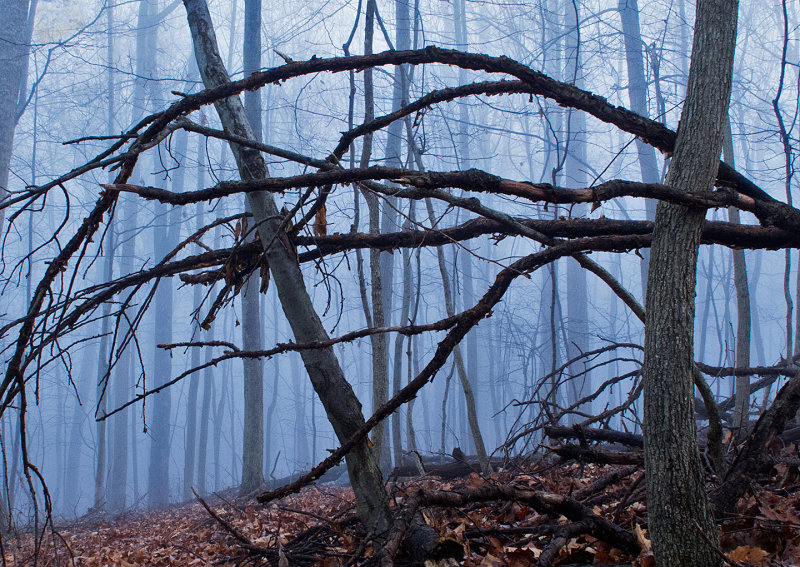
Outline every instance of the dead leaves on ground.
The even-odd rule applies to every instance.
[[[48,536],[38,564],[50,567],[70,565],[130,567],[147,565],[157,567],[213,565],[220,566],[268,564],[256,559],[195,502],[160,510],[131,513],[117,518],[86,518],[60,527],[57,535]],[[331,567],[342,566],[355,552],[362,561],[374,554],[370,546],[363,546],[363,534],[355,522],[342,522],[353,513],[353,497],[350,489],[328,486],[312,487],[267,507],[233,498],[208,497],[208,503],[256,546],[276,551],[268,563],[282,567],[299,564]],[[556,530],[568,520],[540,514],[521,503],[499,502],[455,509],[428,508],[423,511],[424,519],[444,537],[460,542],[466,552],[463,564],[467,567],[527,567],[536,565]],[[776,464],[772,478],[763,478],[757,494],[741,501],[736,519],[725,524],[721,531],[722,550],[732,564],[781,566],[800,565],[800,478],[797,467]],[[655,566],[646,527],[646,503],[635,495],[637,472],[584,501],[595,512],[634,532],[645,550],[638,558],[631,557],[584,533],[568,538],[559,551],[554,564]],[[395,505],[400,506],[414,489],[445,490],[478,487],[487,482],[498,483],[514,482],[539,490],[571,495],[588,487],[612,467],[572,464],[541,470],[531,469],[519,473],[499,472],[486,481],[477,474],[450,483],[427,478],[389,487]],[[7,566],[31,565],[32,537],[24,536],[12,541],[4,540]],[[302,546],[296,546],[298,534],[314,533]],[[315,526],[322,526],[318,531],[306,531]]]

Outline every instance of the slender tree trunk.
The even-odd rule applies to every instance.
[[[127,505],[129,429],[130,411],[124,410],[109,418],[113,441],[109,447],[111,460],[108,474],[109,480],[107,495],[108,510],[115,513],[123,511]],[[117,215],[125,215],[120,223],[123,228],[120,232],[126,237],[121,247],[119,265],[121,273],[126,274],[133,272],[136,244],[135,232],[138,228],[138,218],[137,203],[127,197],[121,197]],[[133,356],[133,345],[127,344],[118,357],[110,382],[112,386],[107,394],[113,390],[113,405],[117,407],[128,401],[131,395]],[[131,331],[126,318],[119,321],[119,338],[124,342]],[[118,349],[124,345],[118,344]]]
[[[277,291],[286,317],[298,342],[314,342],[328,340],[328,336],[306,290],[294,248],[289,241],[282,223],[282,217],[270,193],[249,193],[248,196]],[[361,405],[346,379],[331,347],[302,351],[302,357],[308,374],[324,406],[336,434],[341,441],[349,440],[364,423]],[[389,525],[389,511],[383,479],[367,440],[363,440],[346,457],[351,484],[355,492],[357,512],[368,529],[382,534]],[[220,58],[212,23],[205,0],[184,0],[201,75],[207,88],[227,83],[229,77]],[[253,134],[238,96],[214,103],[226,131],[253,139]],[[265,162],[257,151],[231,145],[243,180],[265,179],[269,176]]]
[[[744,249],[733,249],[732,253],[737,310],[736,354],[735,365],[739,367],[750,367],[751,315],[750,297]],[[737,439],[742,440],[747,431],[743,427],[747,425],[750,400],[749,392],[750,386],[750,376],[737,376],[735,382],[735,405],[733,421]],[[730,121],[728,117],[725,124],[723,147],[723,153],[724,159],[731,167],[735,167]],[[740,217],[739,210],[734,207],[728,207],[729,222],[740,225]]]
[[[151,506],[162,506],[169,503],[169,473],[171,426],[171,389],[168,388],[152,397],[151,406],[153,411],[149,431],[151,438],[148,474],[148,501]],[[171,354],[156,345],[170,343],[173,339],[172,329],[173,311],[173,292],[171,278],[158,285],[155,296],[155,338],[153,374],[154,386],[159,387],[171,378]],[[176,208],[170,211],[162,210],[161,218],[156,222],[169,224],[155,229],[155,258],[162,258],[175,247],[177,239],[174,235],[180,224],[175,212],[181,212]]]
[[[76,517],[81,498],[82,487],[81,482],[82,478],[81,471],[83,456],[83,438],[88,432],[84,429],[87,419],[86,406],[82,404],[81,400],[87,399],[93,383],[95,375],[93,367],[97,359],[97,354],[94,345],[87,354],[83,356],[79,372],[75,379],[79,397],[72,397],[72,416],[69,426],[69,442],[66,448],[65,468],[61,473],[64,477],[64,506],[63,513],[68,517]]]
[[[372,351],[373,409],[379,408],[388,398],[388,365],[387,339],[384,334],[370,335]],[[371,312],[368,319],[374,327],[382,327],[386,325],[385,314],[384,293],[381,264],[381,252],[376,249],[370,249],[369,258]],[[382,421],[372,431],[372,442],[382,470],[388,470],[391,465],[388,441],[388,430]],[[369,234],[376,234],[380,233],[380,204],[377,195],[370,192],[363,192],[368,209]],[[375,0],[367,0],[365,20],[364,54],[369,56],[373,51],[374,22],[376,9]],[[373,71],[368,67],[364,72],[365,112],[364,123],[374,120],[374,102]],[[373,134],[367,134],[363,140],[360,168],[368,167],[372,153]]]
[[[460,99],[457,104],[459,116],[456,137],[457,161],[461,170],[472,167],[472,158],[470,144],[470,136],[468,128],[470,121],[469,110],[466,100]],[[471,391],[477,389],[478,375],[478,337],[480,330],[476,328],[465,337],[466,355],[466,376],[469,382]],[[453,5],[453,15],[454,35],[456,48],[465,51],[469,50],[469,40],[467,28],[466,7],[466,0],[454,0]],[[470,254],[464,254],[461,260],[463,275],[463,283],[464,303],[470,308],[476,301],[473,287],[472,258]],[[465,84],[469,81],[466,69],[458,68],[458,84]],[[466,437],[469,443],[468,452],[476,450],[471,434]],[[476,420],[479,413],[478,400],[475,399],[475,408]],[[467,415],[467,424],[470,416]]]
[[[478,420],[474,395],[471,385],[469,381],[461,352],[460,345],[456,345],[453,351],[454,362],[464,394],[468,422],[473,441],[475,445],[477,455],[483,474],[491,474],[491,466],[487,455]],[[446,312],[450,318],[455,314],[455,307],[450,286],[450,280],[441,247],[437,247],[437,255],[440,273],[442,280]],[[436,220],[432,204],[430,199],[425,199],[430,223],[434,227]]]
[[[408,0],[394,0],[396,25],[395,46],[397,50],[408,50],[411,46],[411,22]],[[381,281],[383,288],[383,308],[386,324],[391,324],[394,272],[394,254],[383,252],[380,257],[381,267]],[[399,120],[390,124],[387,129],[386,164],[393,167],[402,167],[403,130],[404,122]],[[395,111],[408,103],[408,66],[396,66],[394,72],[392,111]],[[395,465],[399,464],[402,451],[401,419],[400,412],[395,412],[392,416],[391,422],[393,453]],[[395,342],[393,365],[393,393],[400,389],[402,365],[402,335],[397,335]],[[392,198],[383,209],[383,232],[399,230],[396,210],[397,200]],[[400,324],[404,324],[408,314],[407,310],[401,316]],[[404,278],[406,274],[404,265]]]
[[[197,442],[196,491],[201,495],[205,495],[207,491],[207,461],[209,425],[213,417],[211,409],[213,382],[212,368],[206,368],[202,375],[203,394],[201,404],[199,424],[199,436]],[[197,187],[205,186],[205,141],[202,137],[198,137],[196,150],[197,160]],[[219,248],[219,226],[214,232],[214,246]],[[213,327],[207,331],[206,340],[214,340],[214,332]],[[203,222],[198,218],[199,223]]]
[[[454,361],[454,366],[457,370],[464,394],[465,409],[470,432],[483,473],[488,475],[491,471],[491,466],[486,451],[479,425],[475,399],[473,391],[461,353],[460,345],[457,345],[453,351]],[[444,252],[441,247],[437,247],[437,256],[445,298],[445,305],[448,316],[452,316],[455,312],[455,307],[450,286],[450,280],[445,262]],[[448,376],[443,404],[441,450],[444,454],[446,417],[445,408],[449,383]],[[425,200],[429,221],[433,227],[437,223],[431,199]],[[419,171],[425,171],[420,152],[411,149]]]
[[[618,5],[622,23],[622,29],[626,55],[628,82],[628,92],[631,110],[642,116],[649,117],[647,85],[645,77],[643,43],[640,30],[638,0],[619,0]],[[647,183],[656,183],[660,181],[658,165],[654,148],[638,137],[636,143],[642,182]],[[642,257],[641,270],[643,297],[646,293],[647,277],[649,266],[650,250],[641,250]],[[655,202],[651,200],[646,200],[646,215],[648,220],[652,220],[655,215]]]
[[[101,339],[98,357],[98,380],[96,404],[97,415],[104,415],[108,410],[109,361],[109,338],[111,305],[108,303],[103,305],[103,317],[101,325]],[[114,13],[113,6],[108,6],[106,11],[107,41],[106,63],[108,67],[107,72],[107,97],[106,134],[114,135],[115,125],[114,36],[112,30],[114,23]],[[97,438],[93,508],[98,511],[105,508],[105,486],[107,451],[107,420],[96,421],[96,434]],[[104,237],[109,240],[103,244],[104,268],[104,281],[111,281],[113,274],[114,253],[116,246],[114,238],[117,223],[112,218]]]
[[[773,109],[779,127],[779,131],[784,153],[784,185],[787,205],[793,205],[793,198],[791,187],[794,174],[794,150],[792,143],[791,131],[787,130],[780,106],[786,74],[786,68],[788,63],[787,54],[790,37],[788,14],[786,0],[782,0],[781,5],[782,10],[783,40],[780,77],[776,95],[772,102]],[[791,289],[792,250],[788,248],[784,252],[785,256],[784,279],[784,294],[786,306],[786,358],[791,360],[796,345],[793,336],[793,314],[794,306]]]
[[[293,456],[295,465],[295,471],[307,471],[309,467],[308,433],[306,427],[306,417],[305,406],[308,400],[304,394],[304,385],[301,379],[297,355],[292,352],[290,361],[292,392],[294,411],[294,433],[293,437],[294,447],[294,452]]]
[[[403,267],[403,290],[401,302],[401,310],[399,324],[404,325],[408,323],[411,297],[411,278],[410,255],[407,249],[402,251]],[[393,363],[393,396],[402,388],[403,344],[405,338],[403,334],[398,333],[395,339]],[[401,415],[399,410],[392,414],[392,429],[394,456],[395,465],[399,467],[402,457]],[[403,229],[410,228],[410,223],[406,223]],[[404,409],[409,412],[412,408],[408,406]]]
[[[266,425],[268,431],[271,431],[275,411],[277,407],[280,371],[280,363],[281,357],[273,357],[272,390],[272,396],[267,410]],[[267,460],[267,465],[265,468],[265,473],[270,472],[275,468],[272,460],[271,441],[274,436],[267,434],[265,444],[265,456]],[[273,319],[274,341],[276,345],[279,341],[279,331],[278,327],[279,323],[279,303],[276,297],[273,301]]]
[[[148,473],[148,501],[150,506],[162,506],[169,503],[169,465],[171,458],[170,446],[172,433],[171,410],[171,392],[168,388],[153,397],[151,404],[152,414],[150,426],[148,430],[151,440]],[[173,291],[170,279],[161,283],[155,294],[155,345],[171,343],[173,339],[172,329],[173,309]],[[171,354],[155,346],[153,357],[154,363],[152,376],[156,387],[166,383],[171,376]],[[155,257],[161,258],[175,246],[176,239],[168,235],[171,230],[157,229],[155,239],[162,244],[156,246]],[[180,225],[171,210],[162,221],[176,227]]]
[[[263,448],[264,440],[263,421],[264,417],[263,402],[263,361],[259,359],[244,358],[243,362],[244,370],[244,418],[241,493],[248,494],[261,487],[264,481],[263,474]],[[241,296],[242,314],[241,312],[243,346],[245,350],[260,350],[262,346],[261,335],[261,321],[259,289],[260,285],[258,274],[254,272],[254,277],[250,277],[244,285]],[[261,68],[261,0],[245,0],[244,45],[244,74],[248,76]],[[245,92],[245,112],[255,138],[261,142],[262,119],[261,90]]]
[[[222,431],[224,427],[224,413],[226,397],[226,388],[220,387],[220,393],[211,397],[217,399],[214,408],[214,424],[213,449],[213,464],[214,468],[213,481],[214,489],[218,490],[222,487],[221,470],[221,443]],[[216,392],[216,388],[215,384],[212,380],[210,383],[214,392]]]
[[[697,254],[705,210],[660,203],[656,213],[648,281],[643,374],[645,415],[644,430],[649,534],[653,542],[656,561],[660,567],[694,566],[698,567],[722,565],[717,546],[718,536],[704,484],[695,435],[693,384],[693,333]],[[723,132],[730,96],[738,5],[737,0],[699,0],[689,80],[674,152],[666,183],[685,192],[712,191],[718,168]]]
[[[586,271],[575,260],[570,259],[566,265],[567,287],[567,319],[566,323],[567,341],[567,360],[575,358],[581,353],[589,350],[588,284]],[[586,171],[587,149],[586,116],[581,112],[567,110],[568,131],[567,152],[565,163],[566,181],[568,186],[585,187],[590,184]],[[577,3],[566,2],[564,6],[567,31],[565,39],[565,55],[566,79],[579,86],[583,83],[581,75],[581,40],[580,19]],[[567,388],[569,406],[591,393],[591,374],[584,374],[571,380]],[[589,205],[581,204],[572,208],[571,215],[580,218],[587,216]],[[570,376],[575,376],[584,371],[584,366],[579,363],[572,365],[569,370]],[[591,407],[585,408],[581,407],[576,409],[590,411]],[[573,421],[578,416],[572,416]]]
[[[186,405],[186,419],[184,456],[183,501],[190,501],[193,497],[192,490],[195,486],[195,469],[197,450],[197,428],[198,424],[197,411],[200,375],[193,373],[189,378],[189,387]],[[194,286],[193,295],[193,310],[197,311],[201,307],[203,291],[200,286]],[[195,213],[197,230],[204,226],[202,204],[197,204]],[[192,369],[198,367],[201,361],[201,349],[193,348],[191,356]],[[199,326],[195,325],[194,329],[197,334],[201,332]],[[202,420],[207,420],[207,413],[200,416]],[[202,445],[200,452],[204,452],[206,446]]]

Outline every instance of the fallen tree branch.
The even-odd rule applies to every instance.
[[[604,441],[610,443],[616,443],[641,448],[643,445],[643,439],[641,435],[608,429],[584,428],[577,426],[570,427],[562,426],[544,426],[544,432],[548,437],[555,438],[580,438],[581,436],[588,440],[595,441]]]
[[[379,559],[381,567],[390,567],[418,510],[422,507],[462,507],[469,504],[496,501],[513,501],[526,504],[540,514],[551,514],[557,516],[565,516],[572,523],[556,528],[553,539],[548,547],[557,552],[565,544],[560,540],[567,532],[573,536],[583,533],[589,533],[594,537],[628,553],[639,554],[640,546],[635,535],[594,513],[587,507],[570,497],[513,485],[491,486],[487,485],[473,489],[463,489],[443,491],[417,490],[408,497],[401,511],[397,514],[386,543],[379,555]],[[558,528],[565,527],[566,533]]]
[[[601,247],[604,243],[602,238],[595,239],[572,240],[527,256],[515,262],[498,273],[493,284],[475,306],[456,316],[457,322],[438,345],[435,353],[423,370],[391,399],[376,410],[355,435],[309,472],[295,482],[280,489],[264,493],[257,498],[263,503],[288,495],[313,482],[329,469],[337,464],[358,441],[367,435],[382,420],[408,401],[414,398],[419,390],[432,379],[445,363],[456,346],[472,327],[492,312],[493,307],[501,300],[511,283],[520,275],[528,274],[560,257],[572,255],[591,242]],[[604,244],[613,248],[615,244],[612,239]]]
[[[732,513],[738,500],[745,492],[753,475],[759,472],[769,464],[768,451],[776,437],[783,432],[787,422],[795,415],[800,407],[800,372],[797,372],[778,392],[771,406],[761,415],[751,433],[747,437],[743,447],[728,470],[721,484],[712,494],[712,501],[717,518],[724,518]]]
[[[265,556],[271,553],[277,553],[276,551],[261,547],[253,544],[251,540],[244,535],[237,529],[218,514],[198,495],[196,491],[192,487],[192,492],[198,501],[212,518],[230,534],[234,537],[241,546],[249,551],[260,555]]]
[[[568,444],[569,445],[545,446],[546,449],[553,452],[566,459],[573,459],[582,462],[588,462],[600,464],[627,465],[634,465],[643,466],[644,462],[643,452],[639,451],[613,451],[595,447],[584,447]]]
[[[796,233],[800,228],[800,210],[776,201],[759,200],[723,189],[707,193],[687,193],[678,191],[666,185],[618,180],[611,180],[588,188],[570,189],[546,184],[506,179],[478,169],[445,172],[419,171],[393,167],[373,166],[368,168],[345,169],[328,169],[294,176],[269,178],[252,181],[222,181],[211,187],[179,193],[157,187],[136,185],[125,183],[101,184],[104,189],[137,194],[143,198],[173,205],[183,205],[212,200],[236,194],[262,191],[271,192],[282,192],[289,189],[385,180],[410,187],[373,188],[396,197],[418,200],[433,196],[430,191],[439,189],[456,188],[474,192],[520,197],[536,203],[572,204],[591,203],[597,208],[600,203],[619,197],[632,197],[651,198],[691,207],[718,208],[733,206],[755,215],[764,226],[774,226]]]

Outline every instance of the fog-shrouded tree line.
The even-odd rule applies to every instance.
[[[565,425],[643,435],[651,536],[659,565],[718,565],[714,521],[728,514],[766,461],[768,442],[790,428],[800,402],[800,334],[799,212],[794,206],[800,47],[795,3],[721,0],[522,2],[371,0],[291,3],[136,0],[5,0],[0,6],[0,216],[2,227],[0,438],[2,446],[2,531],[62,518],[164,505],[231,488],[267,501],[318,480],[350,481],[361,520],[377,535],[393,522],[384,486],[391,471],[421,457],[473,454],[483,475],[515,456],[541,452],[546,431]]]

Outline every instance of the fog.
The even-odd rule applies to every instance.
[[[1,428],[4,509],[23,526],[45,507],[45,486],[57,518],[158,506],[243,485],[245,433],[261,450],[255,484],[272,487],[312,468],[341,444],[306,373],[267,262],[252,252],[254,219],[242,219],[246,201],[240,193],[177,206],[124,190],[93,236],[82,242],[44,290],[36,287],[124,166],[122,159],[46,186],[119,143],[106,158],[127,150],[136,124],[203,89],[183,4],[161,1],[33,0],[28,53],[20,87],[0,104],[16,109],[3,210],[0,342],[5,370],[19,352],[24,372],[5,374]],[[526,221],[531,231],[545,232],[570,219],[652,221],[655,203],[627,195],[595,203],[557,204],[452,185],[448,199],[370,191],[367,180],[395,189],[416,186],[388,175],[327,186],[321,180],[274,193],[301,261],[304,283],[328,335],[343,372],[367,416],[425,369],[452,324],[429,330],[344,335],[368,328],[434,324],[473,308],[507,265],[546,247],[512,223]],[[644,324],[605,282],[564,256],[518,278],[409,404],[385,421],[381,467],[386,475],[412,452],[435,457],[478,451],[464,393],[465,381],[473,391],[478,429],[487,453],[499,459],[541,450],[543,424],[581,424],[641,433],[640,368]],[[640,2],[635,38],[617,1],[378,1],[372,50],[443,48],[507,57],[676,129],[686,91],[695,5],[683,0]],[[592,187],[614,179],[662,183],[670,157],[613,125],[524,91],[443,99],[354,142],[339,162],[345,169],[374,166],[445,172],[474,168],[511,180],[573,188]],[[286,158],[287,152],[325,161],[349,129],[398,109],[437,89],[514,77],[444,63],[304,74],[245,93],[251,117],[255,95],[261,106],[256,134],[277,151],[262,154],[273,178],[316,172],[315,164]],[[776,241],[701,246],[697,270],[694,359],[712,367],[773,366],[798,353],[798,257]],[[772,197],[792,204],[798,131],[797,10],[790,2],[785,45],[783,3],[746,1],[741,6],[730,120],[733,155],[724,158]],[[261,12],[259,69],[365,52],[365,1],[266,3]],[[227,141],[175,126],[139,155],[128,185],[186,193],[242,178]],[[233,81],[244,78],[245,4],[209,1],[222,57]],[[647,246],[586,254],[642,304]],[[744,249],[751,318],[749,361],[737,360],[738,319],[733,250]],[[420,239],[373,248],[335,237],[427,230]],[[718,402],[734,395],[734,379],[710,369],[705,377]],[[787,379],[781,377],[749,398],[752,420]],[[215,106],[207,105],[186,115],[197,126],[221,130]],[[487,217],[497,225],[464,238],[446,229]],[[36,295],[43,299],[28,338],[19,336]],[[245,364],[262,373],[258,389],[245,389]],[[195,256],[233,248],[224,261],[191,262]],[[246,402],[253,402],[264,431],[246,424]],[[0,21],[0,42],[11,44],[19,31]],[[388,390],[381,399],[374,388],[380,362]],[[729,221],[727,208],[711,208],[707,221]],[[330,192],[322,213],[311,208],[323,189]],[[242,357],[236,351],[271,350],[270,356]],[[367,73],[374,83],[374,103],[365,99]],[[186,268],[158,272],[166,263],[186,260]],[[741,212],[741,224],[759,225],[751,212]],[[644,83],[632,84],[632,67],[638,64]],[[579,354],[619,344],[585,359]]]

